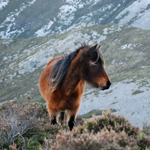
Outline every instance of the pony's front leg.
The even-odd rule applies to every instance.
[[[75,116],[73,116],[75,115],[71,116],[68,122],[68,125],[71,131],[73,129],[75,120]]]
[[[75,120],[79,109],[79,105],[77,106],[73,109],[69,111],[70,113],[69,118],[68,125],[70,129],[71,130],[72,130],[75,124]]]
[[[51,116],[51,124],[53,125],[57,123],[56,120],[56,116],[54,117]]]

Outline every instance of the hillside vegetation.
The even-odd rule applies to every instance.
[[[80,117],[77,117],[76,125],[80,123],[80,125],[76,127],[70,132],[66,124],[62,125],[50,125],[50,121],[46,109],[45,105],[38,103],[26,104],[22,105],[16,101],[11,102],[7,102],[0,106],[0,148],[3,149],[18,150],[22,149],[35,150],[58,150],[62,149],[69,150],[84,150],[82,149],[90,150],[97,150],[101,149],[106,150],[139,150],[144,150],[150,148],[150,126],[145,126],[141,132],[138,127],[132,126],[130,122],[121,115],[115,115],[109,110],[103,112],[101,117],[97,117],[93,116],[93,118],[85,120]]]

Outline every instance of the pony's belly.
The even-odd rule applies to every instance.
[[[57,108],[58,111],[64,111],[71,108],[69,103],[67,103],[69,102],[65,100],[61,100],[58,105]]]

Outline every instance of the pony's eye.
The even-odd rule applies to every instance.
[[[95,61],[94,64],[98,64],[98,61]]]

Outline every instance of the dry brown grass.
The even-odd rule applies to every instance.
[[[31,104],[27,103],[23,105],[15,101],[4,104],[0,106],[0,145],[1,149],[18,150],[22,149],[35,150],[81,150],[100,150],[98,149],[107,150],[126,150],[124,149],[133,150],[146,150],[150,144],[150,138],[149,129],[150,129],[149,125],[145,124],[142,133],[138,127],[132,126],[130,122],[120,115],[118,116],[114,115],[110,110],[103,112],[101,117],[95,117],[94,115],[92,119],[83,120],[81,117],[77,117],[78,123],[83,124],[76,127],[70,132],[67,125],[50,125],[50,120],[45,105],[38,103]]]

